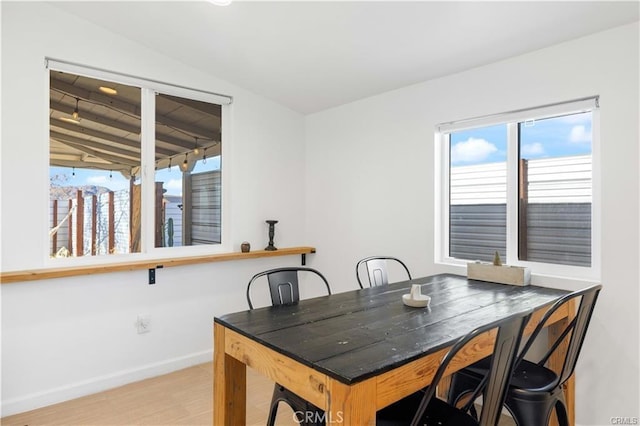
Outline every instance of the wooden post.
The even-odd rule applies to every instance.
[[[71,256],[73,253],[74,246],[73,241],[73,214],[69,213],[68,222],[68,249]],[[68,212],[72,211],[73,204],[73,200],[69,198],[68,207]]]
[[[52,228],[55,228],[58,224],[58,200],[53,200],[53,209]],[[54,254],[54,256],[57,251],[57,232],[53,234],[52,239],[52,254]]]
[[[129,253],[136,253],[141,252],[141,185],[134,185],[132,176],[130,187],[130,241]]]
[[[518,254],[519,260],[528,260],[528,237],[527,218],[528,196],[528,160],[524,159],[520,159],[519,164],[519,209],[518,232]]]
[[[114,196],[114,192],[110,191],[108,194],[108,254],[113,254],[115,250],[115,217]]]
[[[97,205],[98,207],[97,199],[97,195],[92,195],[92,216],[91,245],[91,255],[96,255],[97,230]]]
[[[133,253],[133,214],[134,192],[134,185],[135,177],[131,176],[129,180],[129,253]]]
[[[163,182],[156,182],[155,191],[155,247],[162,247],[163,225]]]
[[[76,256],[83,256],[84,248],[83,242],[84,224],[84,199],[81,190],[77,190],[77,194],[76,233]]]
[[[188,246],[192,245],[192,199],[193,201],[192,192],[192,175],[189,173],[183,173],[183,188],[182,227],[182,241],[183,245]]]

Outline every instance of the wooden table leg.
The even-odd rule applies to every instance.
[[[220,324],[214,323],[214,386],[213,393],[214,397],[213,406],[213,426],[234,426],[246,424],[246,365],[225,353],[225,334],[226,328]]]
[[[451,384],[452,376],[446,376],[441,379],[440,382],[437,387],[436,392],[436,396],[440,399],[447,401],[448,399],[449,391]]]
[[[548,339],[549,345],[553,344],[563,331],[575,315],[576,309],[575,300],[568,301],[568,317],[557,322],[548,327]],[[570,425],[575,425],[575,373],[567,381],[563,387],[564,395],[567,406],[567,413]],[[548,366],[559,375],[565,360],[568,347],[569,336],[567,336],[549,359]],[[557,415],[552,414],[549,424],[551,426],[558,426]]]
[[[328,377],[327,388],[327,399],[326,424],[363,425],[375,425],[376,419],[376,382],[375,378],[360,382],[350,386],[329,378]]]

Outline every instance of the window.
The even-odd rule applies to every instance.
[[[187,246],[221,247],[223,243],[222,106],[231,102],[226,97],[132,77],[95,70],[55,61],[48,61],[50,89],[49,144],[50,209],[49,214],[49,258],[82,257],[149,252]]]
[[[491,261],[497,250],[505,263],[531,267],[535,273],[568,274],[581,277],[593,276],[598,267],[595,239],[597,235],[593,218],[597,217],[593,155],[597,131],[597,98],[587,99],[440,125],[437,134],[440,164],[439,201],[437,225],[441,231],[437,251],[438,261],[461,264],[474,260]]]

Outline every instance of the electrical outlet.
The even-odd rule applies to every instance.
[[[151,326],[150,315],[148,314],[139,314],[137,318],[136,325],[138,334],[140,334],[147,333],[151,331]]]

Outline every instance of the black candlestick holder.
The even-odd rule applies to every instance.
[[[279,222],[276,220],[265,220],[267,221],[265,222],[269,224],[269,241],[268,246],[264,249],[267,251],[274,251],[278,249],[274,246],[274,242],[275,224]]]

